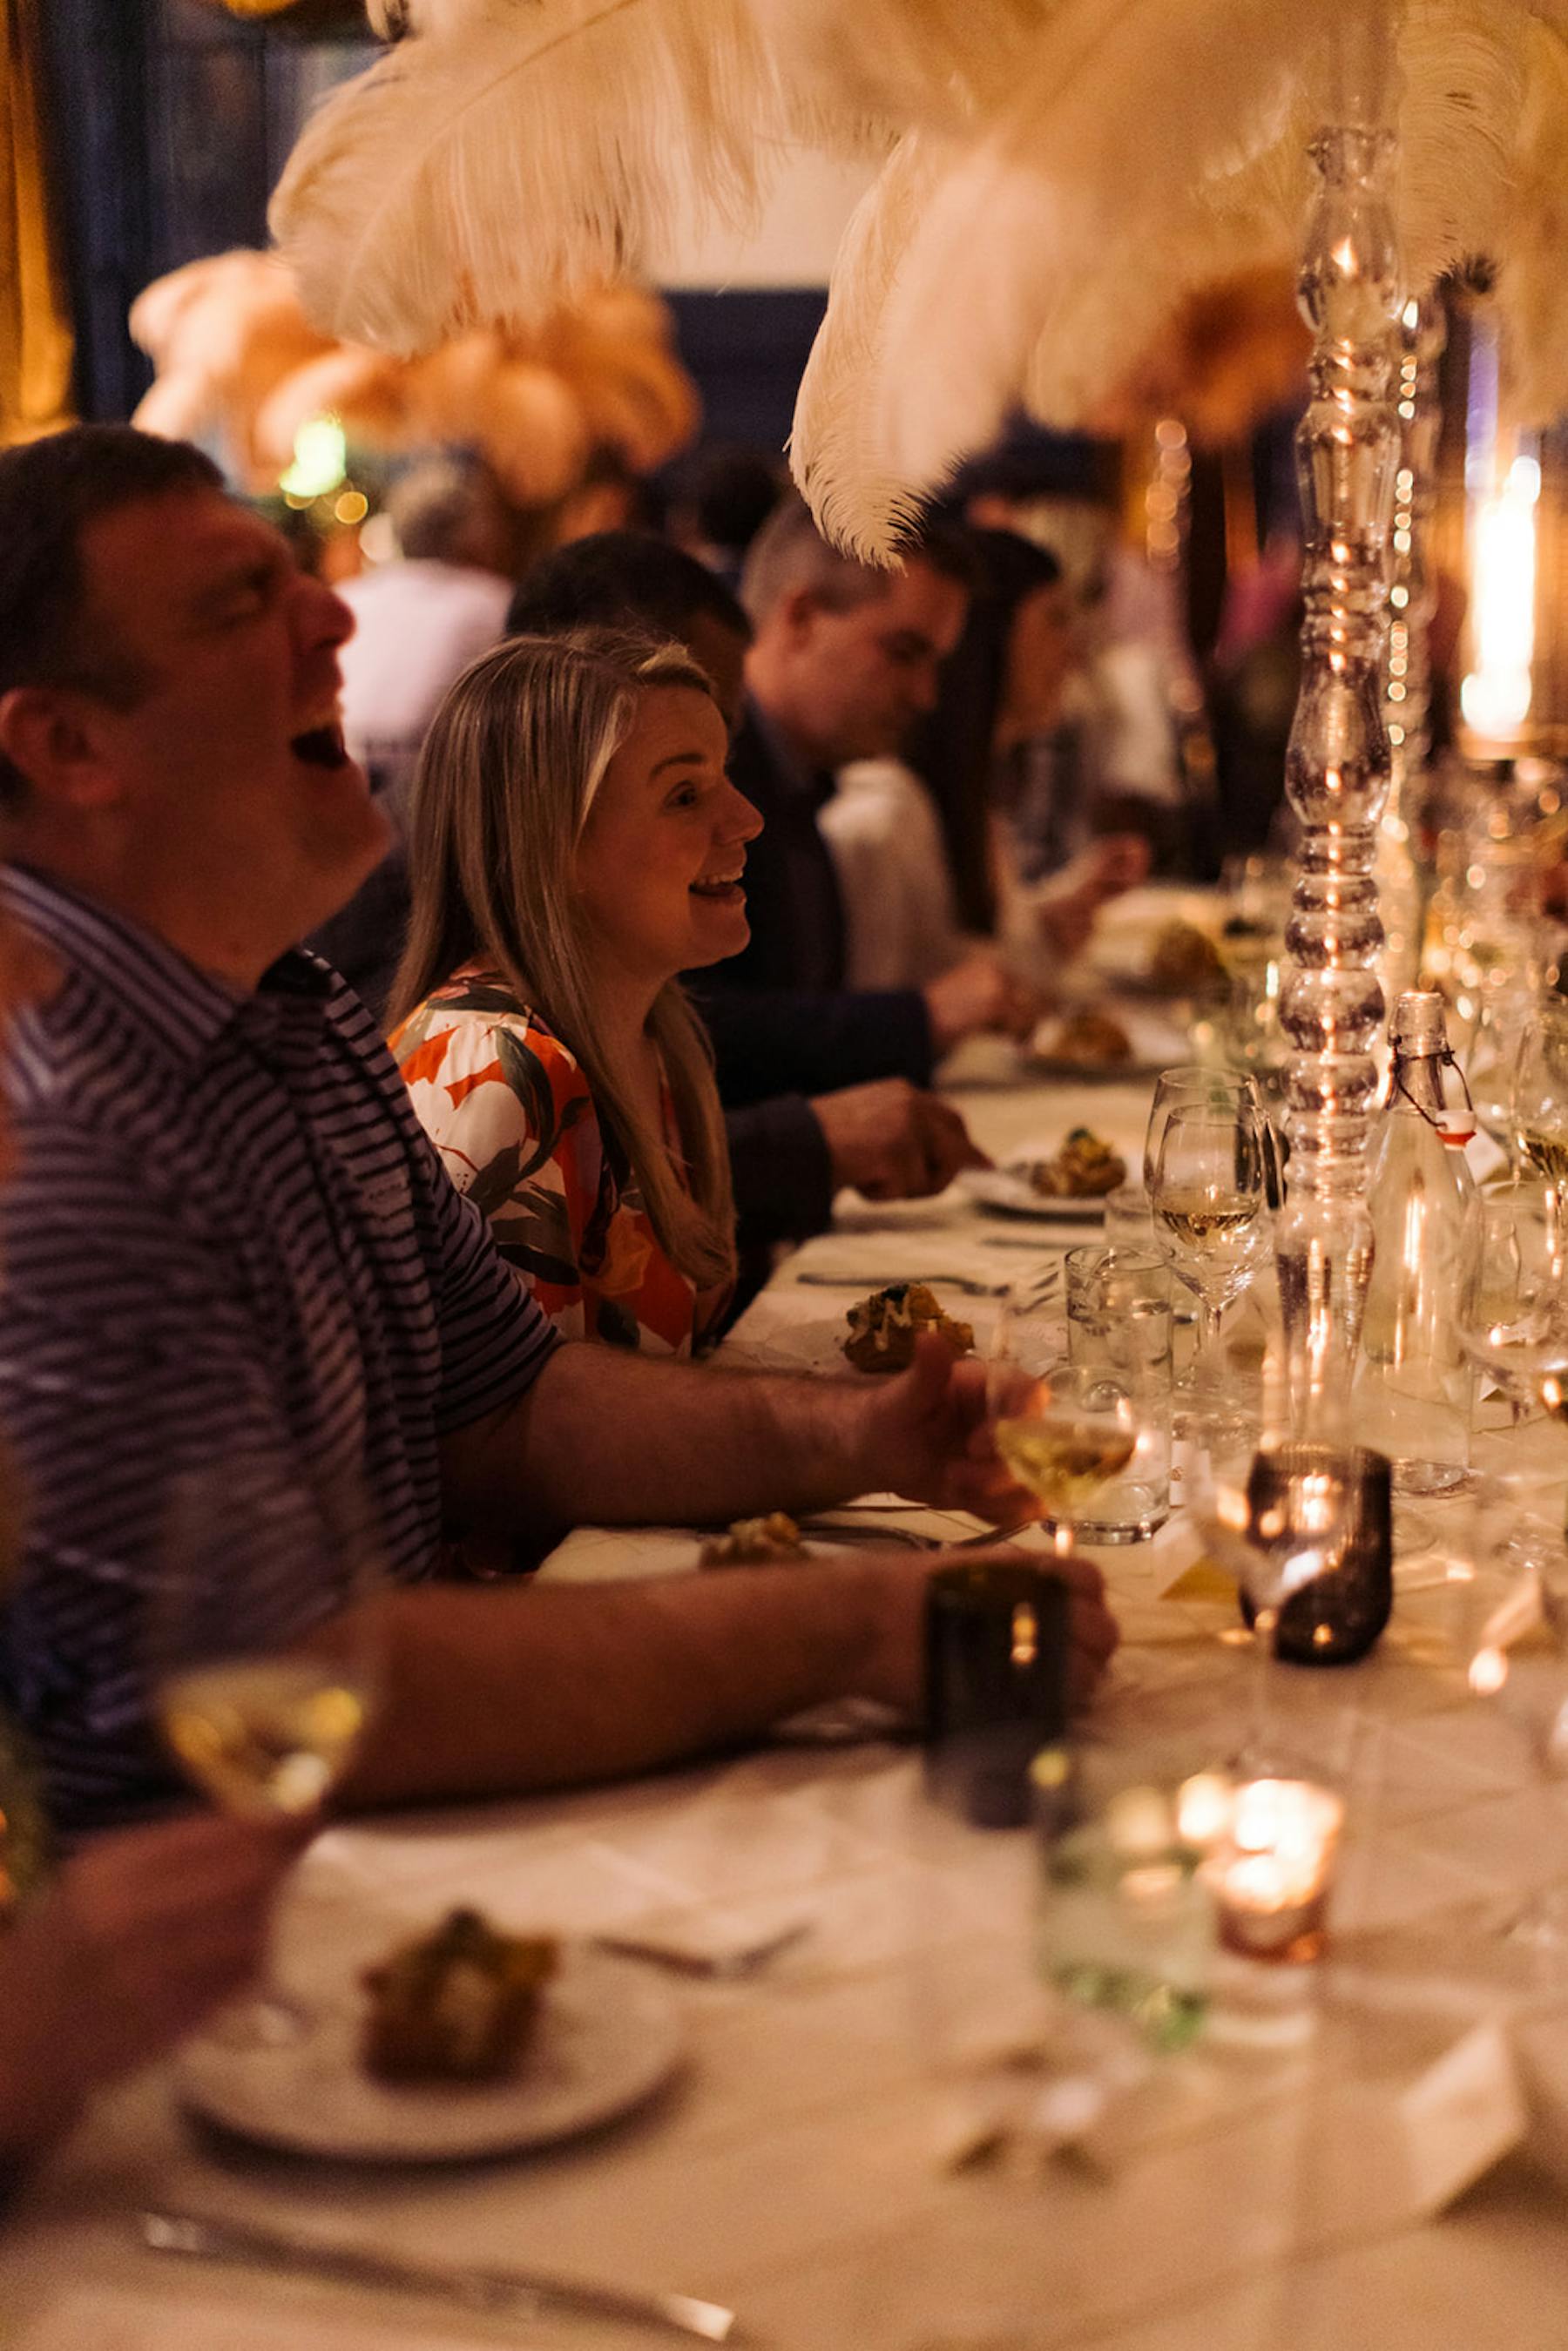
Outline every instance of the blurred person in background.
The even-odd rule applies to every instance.
[[[683,646],[668,640],[583,630],[568,638],[513,637],[469,668],[444,699],[428,736],[410,811],[412,906],[409,944],[394,990],[392,1047],[419,1115],[457,1189],[482,1203],[501,1252],[561,1335],[685,1357],[715,1335],[736,1274],[735,1198],[708,1040],[676,981],[679,972],[737,951],[747,937],[744,872],[757,815],[726,778],[727,729],[708,680]]]
[[[747,550],[789,489],[788,477],[780,460],[766,451],[740,444],[708,444],[672,470],[665,529],[672,542],[704,563],[732,589],[738,590]]]
[[[393,846],[348,905],[311,935],[308,943],[348,979],[376,1017],[381,1019],[403,944],[409,906],[404,843],[407,802],[423,737],[444,694],[470,662],[500,637],[522,549],[521,523],[487,467],[474,456],[448,455],[420,461],[397,477],[385,502],[398,553],[341,585],[341,599],[354,615],[355,630],[341,653],[344,741],[365,769],[393,829]]]
[[[1200,811],[1191,807],[1180,754],[1177,713],[1201,709],[1201,687],[1173,576],[1158,573],[1121,535],[1118,519],[1120,456],[1116,445],[1019,423],[995,447],[965,464],[944,496],[941,510],[982,529],[1016,534],[1052,551],[1061,567],[1075,622],[1075,660],[1064,686],[1056,744],[1039,738],[1037,793],[1043,796],[1052,754],[1064,771],[1055,795],[1061,811],[1049,853],[1057,863],[1082,848],[1092,832],[1135,831],[1146,841],[1159,870],[1182,870],[1189,863]]]
[[[879,570],[839,554],[821,539],[803,502],[793,497],[779,507],[751,547],[742,595],[755,632],[746,664],[747,705],[730,755],[734,779],[764,817],[765,831],[751,858],[751,941],[746,951],[715,972],[702,994],[705,1003],[734,990],[798,987],[836,989],[847,985],[848,941],[843,897],[819,818],[834,795],[836,772],[850,762],[895,756],[915,723],[936,708],[941,666],[960,641],[967,616],[974,568],[960,538],[941,532],[911,541],[897,569]],[[994,949],[978,946],[918,987],[884,993],[885,1018],[936,1059],[977,1030],[1027,1034],[1038,1007]]]
[[[874,1199],[939,1192],[963,1166],[985,1165],[956,1112],[926,1090],[932,1065],[928,1025],[923,1016],[910,1021],[906,998],[873,994],[781,989],[710,995],[701,1006],[713,1040],[744,1253],[755,1276],[757,1253],[768,1244],[821,1230],[830,1220],[834,1190],[851,1185]],[[730,734],[740,722],[750,624],[743,607],[717,578],[695,558],[664,541],[629,534],[610,534],[577,542],[533,566],[513,598],[507,625],[515,634],[554,634],[587,626],[654,631],[682,643],[708,676]],[[747,849],[747,889],[758,843]]]
[[[1076,655],[1074,620],[1060,565],[1051,552],[1009,532],[970,531],[976,580],[962,635],[941,668],[936,703],[913,731],[906,759],[853,763],[842,771],[821,822],[836,861],[846,909],[851,977],[865,986],[921,985],[957,964],[978,936],[1000,934],[1009,953],[1048,982],[1052,969],[1082,948],[1100,906],[1147,871],[1147,850],[1135,835],[1093,840],[1075,855],[1051,856],[1050,839],[1033,841],[1016,822],[1038,771],[1030,763],[1054,741]],[[1059,764],[1046,770],[1053,786],[1067,781]]]

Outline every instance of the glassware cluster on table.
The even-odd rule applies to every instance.
[[[1450,1630],[1483,1697],[1511,1687],[1542,1776],[1568,1776],[1568,1551],[1554,1530],[1521,1531],[1519,1496],[1504,1478],[1485,1547],[1463,1531],[1479,1489],[1470,1453],[1500,1395],[1513,1414],[1568,1423],[1568,999],[1545,984],[1551,958],[1536,888],[1545,844],[1561,853],[1561,821],[1539,777],[1457,796],[1426,928],[1424,967],[1442,991],[1405,993],[1394,1007],[1369,1200],[1375,1250],[1353,1369],[1333,1392],[1281,1382],[1265,1398],[1226,1361],[1220,1319],[1267,1266],[1288,1175],[1275,1123],[1283,1056],[1277,1049],[1278,955],[1284,899],[1252,862],[1228,874],[1230,999],[1194,1029],[1198,1059],[1158,1081],[1142,1175],[1108,1202],[1105,1247],[1074,1252],[1098,1292],[1069,1322],[1070,1364],[1047,1361],[1057,1333],[1013,1329],[1012,1360],[1040,1370],[1059,1425],[1036,1483],[1021,1446],[1008,1453],[1071,1541],[1137,1540],[1155,1521],[1117,1533],[1107,1497],[1129,1480],[1149,1413],[1139,1280],[1157,1297],[1159,1267],[1198,1302],[1201,1343],[1167,1423],[1195,1448],[1186,1488],[1215,1561],[1234,1573],[1253,1633],[1251,1688],[1228,1743],[1161,1776],[1122,1756],[1114,1799],[1083,1804],[1065,1834],[1060,1756],[1040,1777],[1048,1819],[1041,1964],[1073,1998],[1118,2011],[1158,2046],[1181,2046],[1200,2023],[1211,1975],[1195,1943],[1194,1886],[1207,1888],[1211,1946],[1270,1970],[1319,1953],[1345,1796],[1277,1717],[1275,1674],[1363,1656],[1381,1635],[1393,1604],[1394,1497],[1405,1493],[1441,1503],[1437,1543],[1462,1591],[1467,1542],[1490,1604],[1483,1618]],[[1568,1884],[1531,1903],[1509,1929],[1568,1974]],[[1301,2009],[1264,2002],[1260,2037],[1290,2038]],[[1533,1622],[1545,1625],[1550,1657],[1511,1658],[1511,1643]]]

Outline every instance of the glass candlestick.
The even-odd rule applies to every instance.
[[[1277,1229],[1281,1287],[1299,1427],[1311,1427],[1314,1400],[1343,1391],[1358,1340],[1372,1254],[1366,1155],[1380,1081],[1375,1051],[1385,1005],[1376,967],[1385,943],[1375,875],[1379,825],[1390,787],[1390,749],[1384,715],[1392,514],[1400,453],[1393,332],[1401,305],[1391,193],[1394,140],[1375,128],[1333,128],[1321,132],[1310,150],[1318,182],[1299,284],[1301,308],[1314,330],[1311,401],[1297,434],[1297,453],[1305,533],[1301,688],[1287,756],[1287,797],[1300,827],[1298,876],[1285,943],[1292,962],[1281,998],[1281,1023],[1292,1049],[1288,1076],[1289,1196]]]
[[[1385,939],[1381,977],[1388,998],[1416,987],[1425,914],[1425,893],[1413,843],[1430,747],[1430,628],[1437,608],[1436,580],[1430,559],[1431,524],[1436,503],[1436,452],[1441,423],[1438,368],[1447,340],[1447,320],[1439,298],[1430,294],[1407,299],[1400,315],[1397,346],[1397,411],[1401,440],[1394,503],[1385,719],[1391,754],[1391,784],[1380,825],[1376,872]]]

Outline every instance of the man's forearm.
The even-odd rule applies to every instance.
[[[350,1804],[369,1805],[545,1790],[623,1776],[733,1745],[800,1708],[852,1693],[914,1699],[924,1578],[920,1561],[885,1557],[615,1584],[534,1584],[480,1589],[428,1586],[394,1594],[382,1603],[386,1643],[386,1701],[346,1792]],[[311,1644],[330,1646],[338,1633],[329,1625]]]
[[[527,1395],[504,1414],[459,1432],[445,1443],[443,1471],[455,1510],[471,1524],[544,1530],[578,1523],[714,1523],[775,1508],[799,1511],[829,1506],[863,1489],[868,1475],[865,1392],[856,1384],[646,1363],[603,1346],[578,1343],[560,1346]]]

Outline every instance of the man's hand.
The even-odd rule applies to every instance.
[[[859,1694],[916,1714],[923,1703],[925,1577],[939,1566],[960,1563],[969,1567],[1026,1559],[1045,1567],[1067,1585],[1070,1600],[1069,1695],[1074,1707],[1085,1705],[1120,1639],[1119,1629],[1105,1600],[1103,1580],[1097,1567],[1078,1556],[1046,1560],[1040,1553],[1001,1545],[993,1548],[928,1553],[915,1565],[905,1552],[887,1559],[885,1589],[873,1613],[873,1635]],[[873,1553],[859,1554],[862,1567],[873,1567]]]
[[[960,1115],[939,1099],[901,1079],[888,1079],[816,1097],[810,1103],[829,1147],[835,1187],[852,1186],[872,1200],[925,1196],[943,1191],[962,1168],[989,1166],[990,1163],[974,1144]]]
[[[272,1897],[300,1842],[300,1828],[203,1814],[166,1824],[110,1834],[70,1862],[53,1888],[0,1942],[0,2147],[28,2148],[65,2126],[89,2092],[158,2053],[253,1975],[260,1961]]]
[[[1147,842],[1137,834],[1113,834],[1095,841],[1040,887],[1035,904],[1037,924],[1045,942],[1063,959],[1071,959],[1086,946],[1100,907],[1143,880],[1148,872],[1151,855]]]
[[[924,993],[936,1054],[943,1054],[973,1032],[999,1031],[1020,1039],[1030,1034],[1041,1010],[1038,998],[1015,977],[990,949],[977,948],[927,985]]]
[[[1015,1524],[1041,1516],[1040,1501],[1017,1483],[995,1449],[988,1413],[988,1366],[973,1358],[957,1359],[936,1332],[923,1332],[917,1339],[910,1370],[867,1384],[858,1452],[861,1491],[890,1490],[942,1508],[965,1510],[1000,1524]]]

